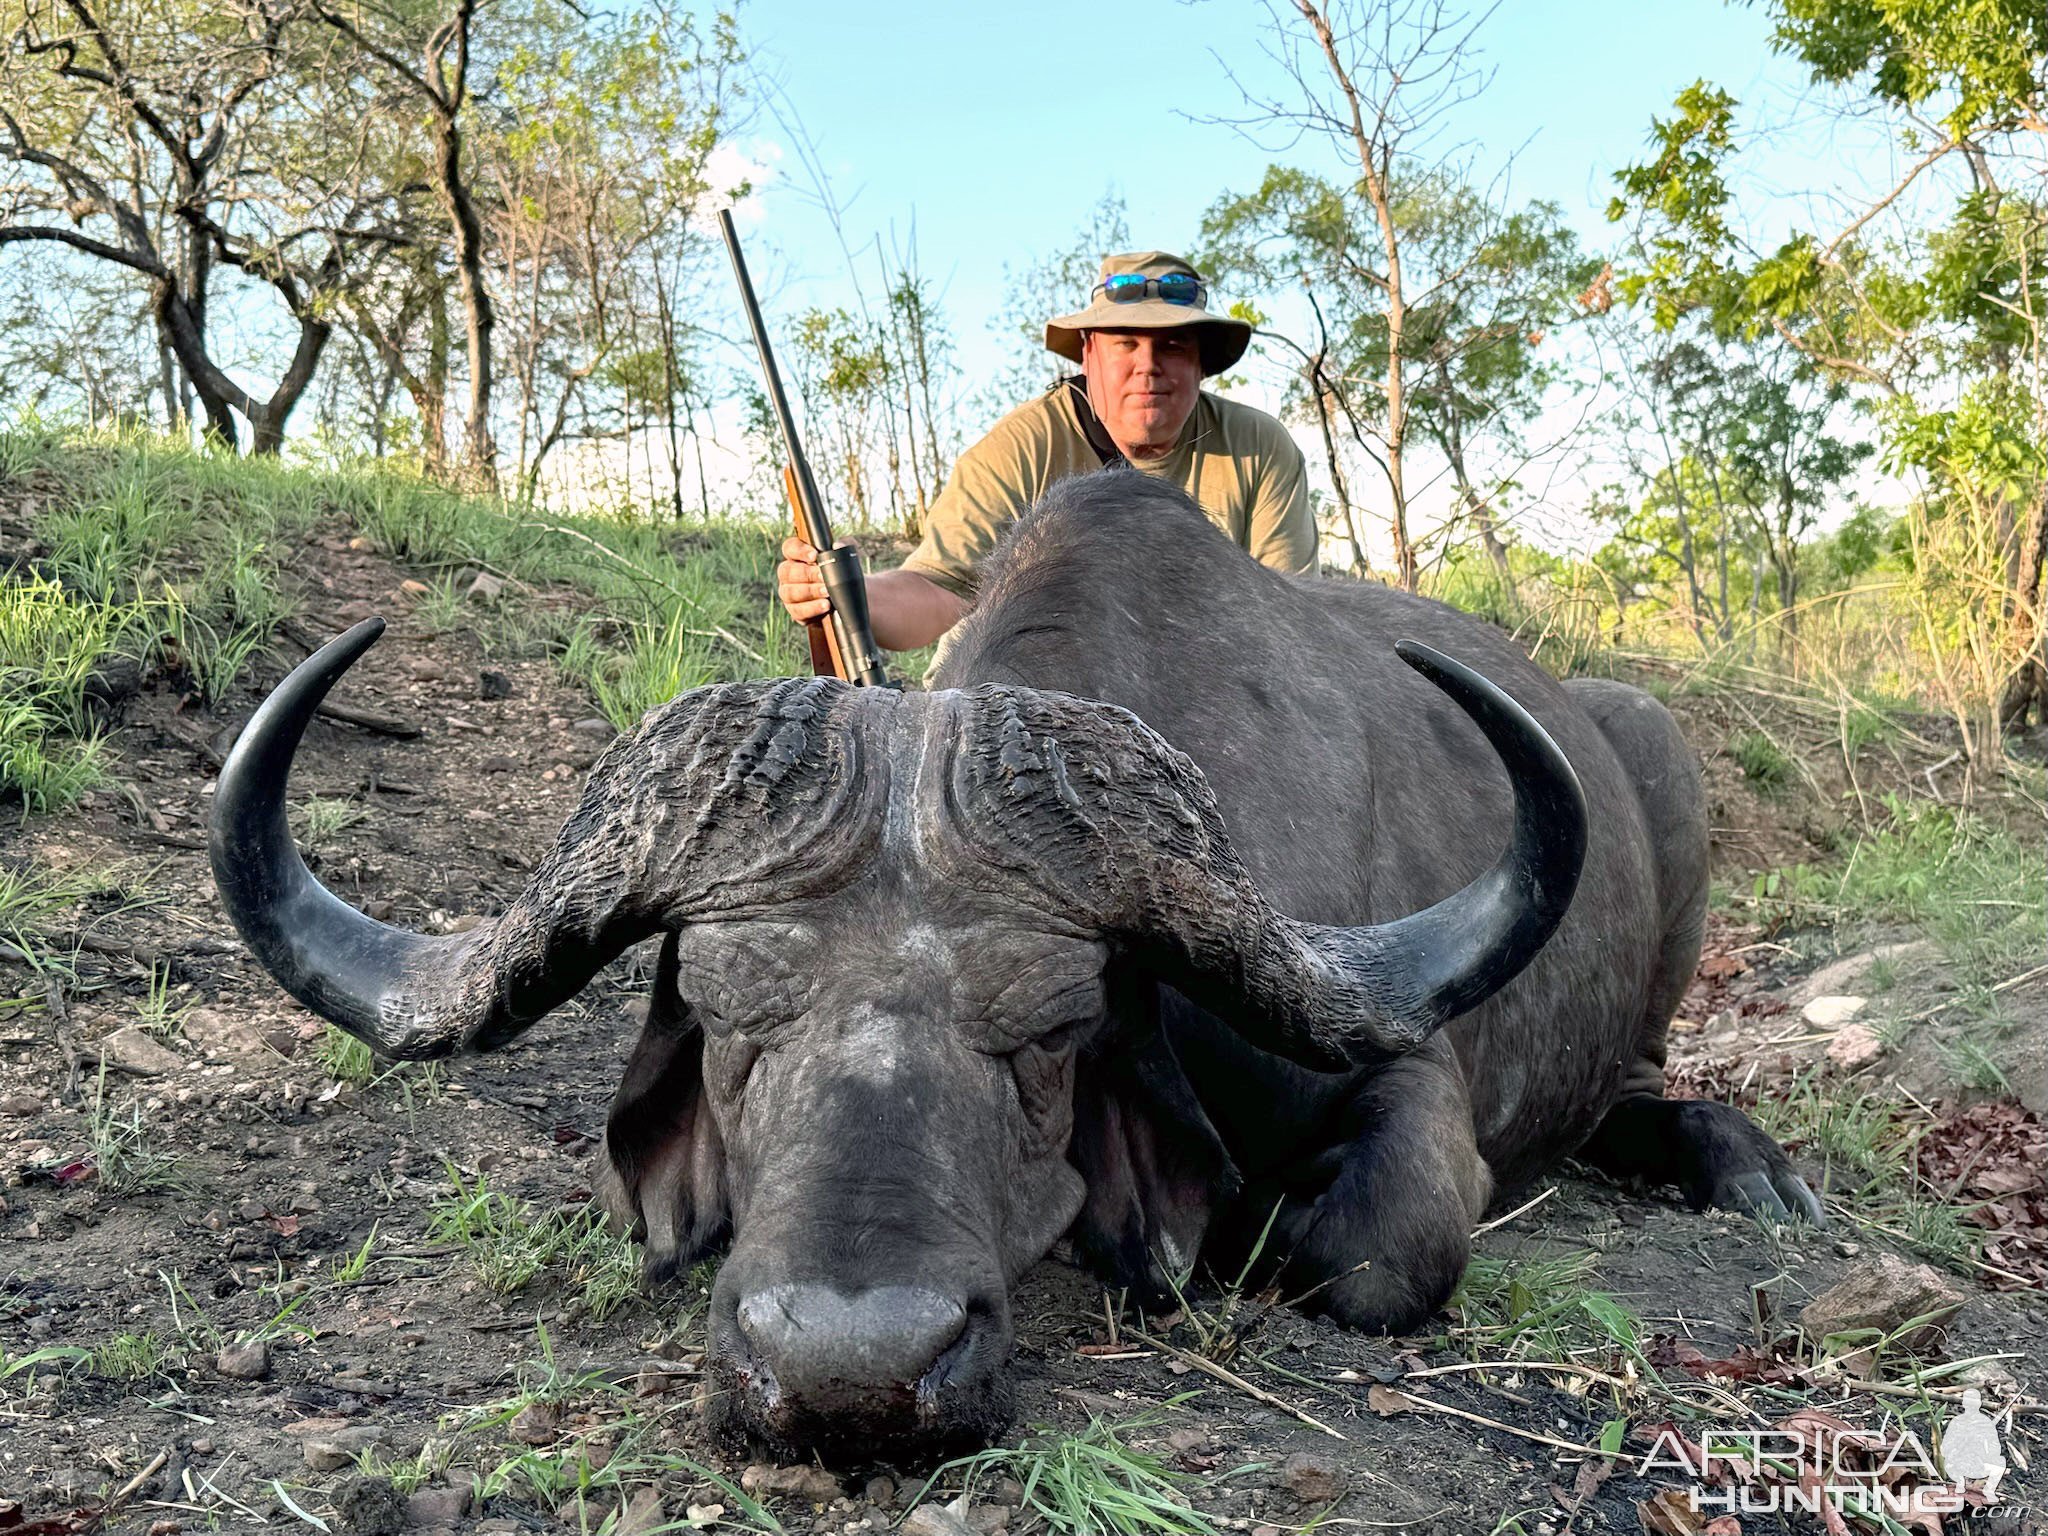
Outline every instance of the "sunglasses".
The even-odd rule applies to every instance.
[[[1165,302],[1177,305],[1198,306],[1205,302],[1205,288],[1198,278],[1185,274],[1173,274],[1156,278],[1133,274],[1118,274],[1105,279],[1094,291],[1113,305],[1135,303],[1155,295]]]

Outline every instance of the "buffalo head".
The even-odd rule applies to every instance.
[[[1540,727],[1486,680],[1420,646],[1403,654],[1482,725],[1515,782],[1516,831],[1499,864],[1460,893],[1399,922],[1353,929],[1307,925],[1272,909],[1239,860],[1199,770],[1127,711],[1061,694],[1002,686],[906,695],[811,679],[703,687],[652,713],[602,758],[555,846],[505,912],[460,935],[426,937],[373,921],[322,888],[299,859],[286,827],[284,785],[300,736],[324,694],[381,631],[374,620],[333,642],[287,678],[251,719],[220,777],[212,837],[213,870],[228,910],[254,953],[295,997],[392,1058],[433,1057],[499,1045],[572,996],[627,945],[665,934],[656,997],[608,1126],[609,1202],[645,1241],[653,1279],[731,1233],[709,1314],[712,1411],[721,1424],[788,1449],[857,1456],[914,1454],[992,1435],[1007,1419],[1008,1287],[1073,1221],[1085,1191],[1068,1157],[1078,1053],[1113,1027],[1115,977],[1175,986],[1266,1049],[1325,1072],[1367,1066],[1410,1050],[1517,974],[1568,906],[1584,845],[1584,810],[1573,773]]]

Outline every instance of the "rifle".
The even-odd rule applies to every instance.
[[[793,514],[796,533],[818,552],[817,566],[831,606],[827,615],[807,622],[814,672],[866,686],[893,687],[871,631],[865,584],[858,550],[849,543],[835,542],[787,400],[729,210],[720,209],[718,218],[762,365],[768,394],[787,452],[784,484]]]

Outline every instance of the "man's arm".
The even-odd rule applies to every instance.
[[[896,569],[870,573],[866,581],[871,627],[876,642],[887,650],[910,651],[934,642],[958,621],[966,609],[962,599],[912,570]],[[822,616],[831,609],[816,569],[816,551],[800,538],[785,539],[777,572],[778,594],[791,617],[800,623]]]

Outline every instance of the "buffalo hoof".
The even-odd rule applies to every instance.
[[[1741,1110],[1721,1102],[1636,1096],[1617,1102],[1581,1154],[1585,1160],[1618,1177],[1678,1185],[1693,1209],[1728,1208],[1767,1221],[1803,1220],[1819,1228],[1828,1223],[1820,1200],[1795,1170],[1779,1145]]]

